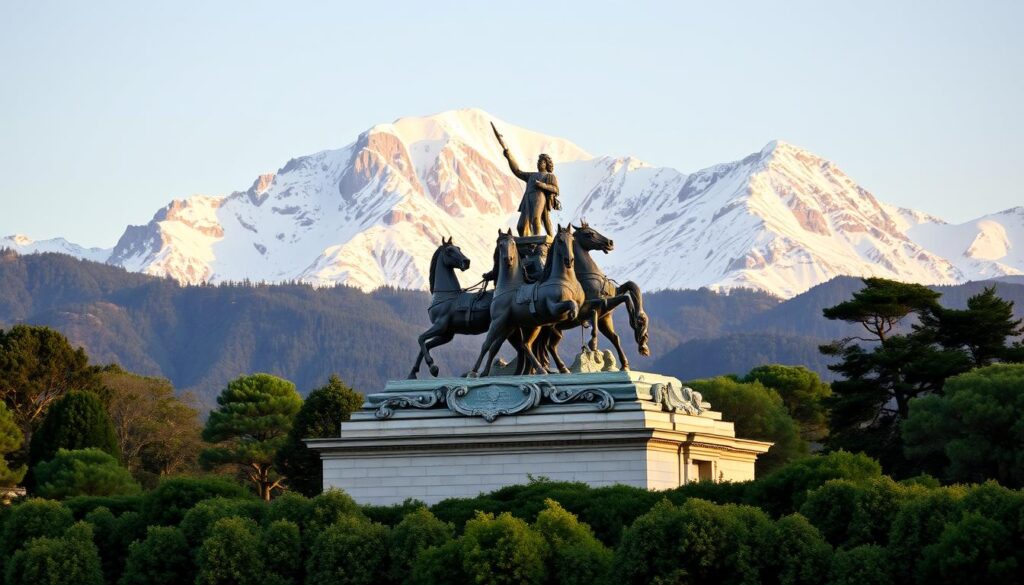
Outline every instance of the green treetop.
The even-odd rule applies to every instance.
[[[218,407],[210,413],[203,434],[203,440],[216,444],[202,452],[201,463],[206,467],[229,464],[239,466],[255,485],[260,498],[269,501],[273,490],[280,487],[283,479],[275,470],[274,459],[279,449],[285,444],[295,416],[301,407],[302,401],[292,382],[267,374],[255,374],[238,378],[230,382],[217,399]]]

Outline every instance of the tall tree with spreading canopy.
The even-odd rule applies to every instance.
[[[280,488],[284,479],[275,469],[274,460],[278,450],[285,444],[295,416],[303,403],[292,382],[271,375],[262,373],[237,378],[229,383],[217,399],[218,408],[211,412],[203,432],[203,440],[215,444],[201,453],[201,464],[207,468],[222,465],[235,465],[253,482],[260,497],[266,501],[270,501],[273,490]]]
[[[800,425],[802,438],[808,441],[818,441],[828,435],[828,415],[823,401],[831,396],[831,390],[828,384],[822,381],[817,373],[802,366],[790,366],[775,364],[770,364],[754,368],[743,378],[743,382],[757,382],[778,392],[791,416]]]
[[[359,409],[363,401],[363,396],[349,387],[336,375],[331,375],[326,385],[311,392],[306,398],[294,421],[286,443],[278,453],[277,466],[288,479],[288,487],[311,498],[322,491],[322,466],[319,454],[306,446],[302,439],[311,438],[336,437],[339,432],[341,422],[349,419],[352,412]]]
[[[99,375],[101,387],[99,394],[105,404],[115,429],[119,446],[125,466],[132,472],[160,476],[182,471],[195,461],[202,447],[201,434],[202,428],[191,395],[177,396],[171,383],[167,379],[142,376],[128,372],[115,365],[104,367]]]
[[[905,319],[929,314],[941,308],[938,304],[939,294],[921,285],[867,277],[864,289],[854,293],[853,299],[823,310],[825,318],[860,324],[868,334],[839,340],[820,348],[824,354],[836,357],[841,361],[828,367],[843,378],[831,384],[833,396],[825,402],[831,411],[831,433],[828,442],[831,447],[853,451],[863,451],[879,459],[887,470],[898,474],[905,465],[899,429],[901,422],[908,417],[910,399],[940,390],[944,380],[968,369],[971,365],[963,352],[936,347],[930,328],[909,328],[906,334],[896,334],[896,327]]]

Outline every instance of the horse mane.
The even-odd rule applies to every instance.
[[[438,260],[441,252],[445,246],[441,244],[435,251],[430,261],[429,274],[429,289],[432,294],[435,288],[435,271]]]

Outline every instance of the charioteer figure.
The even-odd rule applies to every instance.
[[[546,236],[554,236],[550,218],[550,211],[562,209],[558,200],[559,191],[552,158],[547,154],[540,154],[537,161],[537,172],[526,172],[521,170],[500,133],[492,123],[492,129],[502,149],[511,171],[515,176],[526,183],[525,191],[519,207],[520,216],[517,225],[518,236],[540,236],[542,225]]]

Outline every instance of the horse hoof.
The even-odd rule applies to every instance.
[[[439,369],[436,365],[432,365],[428,368],[430,372],[433,377],[437,377],[439,373]]]
[[[413,380],[417,379],[417,375],[414,371],[412,374],[411,372],[407,378],[407,379],[412,380]]]
[[[464,376],[467,378],[479,378],[480,374],[479,373],[474,371],[470,371]]]
[[[628,363],[626,363],[621,366],[620,371],[630,371],[630,367]]]
[[[566,367],[563,367],[559,368],[559,373],[563,374],[567,374],[571,373],[570,369]]]

